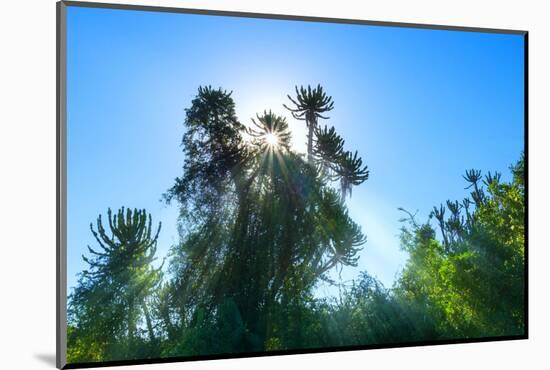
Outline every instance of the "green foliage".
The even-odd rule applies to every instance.
[[[175,198],[181,205],[182,217],[193,217],[199,224],[201,219],[207,218],[210,212],[231,201],[224,198],[239,172],[247,156],[247,148],[243,144],[243,133],[245,128],[238,120],[235,113],[235,106],[230,92],[209,87],[199,87],[197,98],[193,99],[191,107],[186,110],[186,118],[185,122],[186,130],[182,140],[183,151],[185,155],[182,177],[176,178],[174,186],[163,196],[169,202]]]
[[[88,247],[91,257],[82,257],[90,267],[80,275],[79,284],[69,297],[68,318],[68,362],[83,362],[132,358],[153,357],[158,355],[156,334],[152,318],[148,309],[150,295],[160,281],[160,269],[155,269],[150,265],[154,260],[157,240],[161,225],[153,235],[151,216],[144,210],[133,210],[121,208],[114,217],[108,209],[108,223],[110,234],[105,230],[101,215],[97,218],[96,229],[90,223],[90,229],[98,244],[99,251]]]
[[[338,298],[315,299],[315,290],[320,282],[335,284],[329,273],[342,266],[356,266],[366,237],[350,216],[344,198],[369,178],[369,170],[358,155],[344,149],[345,142],[333,126],[320,128],[317,120],[335,107],[320,85],[315,88],[296,88],[296,99],[289,96],[293,118],[306,121],[308,132],[308,160],[292,150],[289,126],[286,119],[269,110],[257,115],[248,129],[237,118],[231,92],[201,86],[187,111],[182,146],[184,157],[182,175],[164,195],[166,202],[177,202],[180,208],[179,227],[180,241],[170,248],[166,273],[152,267],[160,228],[153,230],[151,216],[144,211],[120,209],[115,215],[108,211],[108,233],[100,216],[90,229],[99,246],[83,257],[88,266],[69,298],[68,359],[70,363],[126,359],[266,351],[435,340],[523,334],[524,314],[524,160],[511,168],[513,180],[503,183],[501,175],[468,170],[464,176],[471,194],[461,201],[448,201],[433,210],[425,223],[420,223],[405,209],[400,243],[410,257],[393,287],[387,288],[365,271],[346,289],[341,290]]]
[[[403,246],[410,255],[409,261],[401,276],[396,288],[397,293],[408,302],[425,304],[425,309],[438,324],[439,335],[443,338],[454,338],[517,335],[524,334],[524,234],[524,184],[523,158],[512,168],[513,180],[509,183],[500,183],[500,175],[488,174],[482,184],[480,171],[469,170],[464,177],[471,184],[467,187],[472,189],[471,198],[467,198],[461,203],[447,201],[447,207],[435,208],[432,214],[437,219],[442,241],[436,240],[434,230],[429,223],[418,225],[411,217],[409,229],[404,228],[402,235]],[[445,209],[449,210],[449,216],[445,219]],[[475,209],[471,209],[471,204],[475,204]]]
[[[414,341],[434,339],[437,334],[436,330],[430,317],[418,307],[413,306],[396,295],[389,289],[384,288],[381,283],[364,271],[353,284],[352,288],[343,292],[340,298],[326,305],[323,321],[324,331],[328,337],[328,342],[331,346],[394,343],[405,343]]]
[[[237,169],[229,168],[224,172],[233,174],[230,185],[225,188],[224,198],[233,200],[207,214],[203,222],[198,223],[195,218],[182,220],[194,224],[175,248],[171,271],[175,278],[173,295],[179,297],[173,303],[172,311],[178,316],[177,322],[190,322],[190,325],[211,328],[216,325],[220,312],[229,298],[240,320],[238,340],[233,347],[233,351],[258,351],[288,345],[275,340],[270,318],[278,314],[280,305],[310,292],[319,278],[324,278],[328,271],[338,265],[356,265],[356,254],[365,240],[358,225],[353,222],[333,189],[324,184],[316,168],[306,162],[289,148],[290,133],[285,119],[270,112],[265,112],[253,121],[254,128],[248,131],[253,139]],[[267,145],[264,140],[267,134],[277,135],[278,145]],[[207,178],[195,180],[208,183]],[[196,146],[195,142],[185,142],[191,146]]]

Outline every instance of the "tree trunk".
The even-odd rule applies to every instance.
[[[131,299],[129,303],[128,318],[128,341],[130,352],[134,353],[133,352],[135,349],[136,324],[135,312],[135,308],[132,300]]]
[[[150,342],[154,342],[155,338],[151,319],[149,311],[147,306],[144,300],[142,302],[142,307],[146,321],[147,331],[148,329],[149,338]]]
[[[308,163],[312,164],[313,160],[312,150],[313,142],[313,136],[315,123],[313,120],[309,121],[307,124],[308,128],[308,140],[307,145]]]

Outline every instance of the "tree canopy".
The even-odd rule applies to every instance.
[[[318,119],[329,120],[325,114],[335,108],[332,98],[319,86],[296,87],[296,97],[287,96],[293,107],[285,106],[296,120],[304,120],[308,129],[306,154],[296,153],[291,144],[293,122],[273,111],[262,111],[246,126],[237,118],[232,93],[220,88],[200,87],[186,112],[182,142],[182,173],[163,195],[164,201],[178,205],[180,240],[171,246],[166,265],[155,263],[160,224],[155,228],[146,210],[120,208],[114,215],[109,208],[105,225],[101,215],[89,229],[97,244],[83,258],[88,266],[69,296],[68,363],[130,359],[315,348],[510,335],[520,335],[525,332],[524,281],[525,209],[524,156],[511,169],[512,181],[504,182],[501,175],[468,169],[463,178],[470,193],[462,200],[446,202],[433,208],[429,218],[421,223],[414,214],[401,208],[404,215],[400,236],[402,247],[410,257],[392,287],[385,287],[365,270],[337,297],[317,298],[316,289],[322,281],[331,284],[330,272],[341,266],[356,266],[367,236],[349,214],[345,198],[369,179],[370,171],[357,151],[349,151],[335,126],[319,126]]]

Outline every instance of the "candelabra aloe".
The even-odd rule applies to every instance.
[[[255,139],[257,145],[258,145],[263,149],[274,149],[283,148],[287,150],[290,148],[290,142],[291,136],[286,119],[273,113],[272,111],[264,111],[262,115],[258,114],[256,116],[257,120],[253,119],[252,120],[254,127],[247,130],[250,136]]]
[[[321,114],[332,110],[334,104],[331,96],[327,96],[320,85],[313,89],[308,85],[307,89],[302,86],[298,89],[295,85],[296,97],[295,99],[288,95],[289,100],[294,104],[294,107],[290,107],[285,104],[282,105],[290,111],[293,117],[298,120],[304,120],[308,129],[307,146],[308,161],[311,163],[313,160],[313,138],[314,132],[317,127],[319,118],[324,119],[329,119]]]
[[[83,256],[84,261],[89,265],[89,269],[82,272],[78,288],[70,296],[69,319],[76,330],[85,333],[80,339],[96,344],[101,343],[101,348],[96,348],[105,356],[112,358],[134,352],[139,343],[144,341],[140,334],[139,323],[144,321],[149,345],[154,348],[157,339],[152,318],[147,303],[153,291],[160,281],[160,268],[153,268],[151,264],[155,259],[156,247],[161,225],[153,232],[151,215],[144,210],[127,209],[123,207],[114,215],[108,210],[108,232],[100,214],[95,225],[90,224],[90,229],[100,248],[94,249],[88,246],[91,257]],[[117,337],[128,339],[124,342],[114,343]],[[119,353],[108,353],[115,350]]]

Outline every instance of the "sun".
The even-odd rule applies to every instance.
[[[279,139],[277,135],[273,133],[267,133],[264,137],[265,142],[271,147],[277,147],[279,142]]]

